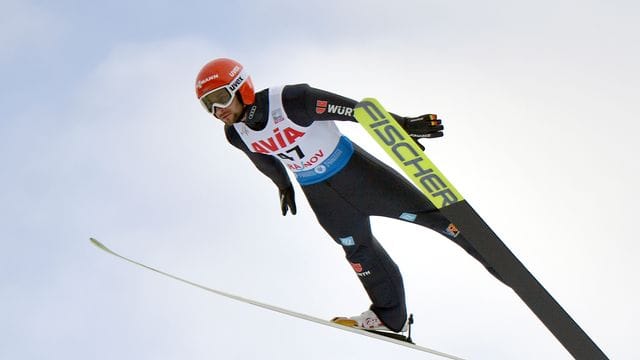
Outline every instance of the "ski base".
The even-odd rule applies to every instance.
[[[402,338],[391,337],[389,333],[382,334],[361,329],[337,324],[329,320],[322,319],[309,315],[305,314],[249,299],[201,285],[196,283],[146,265],[129,258],[121,255],[108,248],[102,243],[94,238],[90,238],[91,243],[103,251],[125,261],[175,280],[230,299],[252,305],[289,316],[323,325],[354,333],[419,351],[444,358],[455,360],[463,360],[462,358],[414,344],[411,340],[409,331],[409,336],[405,337],[399,334]],[[409,321],[412,322],[412,316]]]

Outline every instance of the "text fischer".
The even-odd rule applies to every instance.
[[[411,139],[407,140],[390,122],[379,109],[372,104],[367,104],[367,107],[374,107],[375,113],[366,108],[365,109],[375,121],[369,125],[379,139],[389,146],[396,158],[402,162],[405,167],[412,167],[416,171],[410,175],[434,198],[441,197],[443,202],[439,208],[455,203],[460,200],[455,194],[447,185],[424,158],[416,149],[414,144],[410,143]]]

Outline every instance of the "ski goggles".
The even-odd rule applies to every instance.
[[[224,86],[219,87],[208,92],[200,98],[200,102],[208,112],[213,113],[214,107],[223,108],[228,107],[231,103],[235,94],[240,87],[246,80],[249,77],[242,71],[232,82]]]

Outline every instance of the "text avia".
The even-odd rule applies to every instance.
[[[299,131],[290,127],[281,130],[278,128],[274,128],[274,135],[263,140],[259,140],[251,144],[255,152],[266,154],[272,154],[295,143],[296,140],[304,136],[306,132]]]

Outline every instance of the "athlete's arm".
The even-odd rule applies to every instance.
[[[302,126],[308,126],[315,121],[331,120],[344,121],[357,121],[353,116],[353,110],[358,101],[326,91],[314,88],[306,84],[298,84],[296,85],[289,85],[284,87],[282,96],[283,106],[289,118],[296,123]]]
[[[331,120],[346,121],[357,121],[353,115],[353,110],[358,101],[326,91],[314,88],[306,84],[288,85],[283,90],[283,105],[289,118],[298,124],[304,126],[308,126],[315,121]],[[404,117],[391,113],[395,119],[409,134],[416,141],[421,138],[430,138],[441,137],[443,128],[441,121],[435,114],[427,114],[416,117]],[[417,144],[424,149],[423,145]]]

